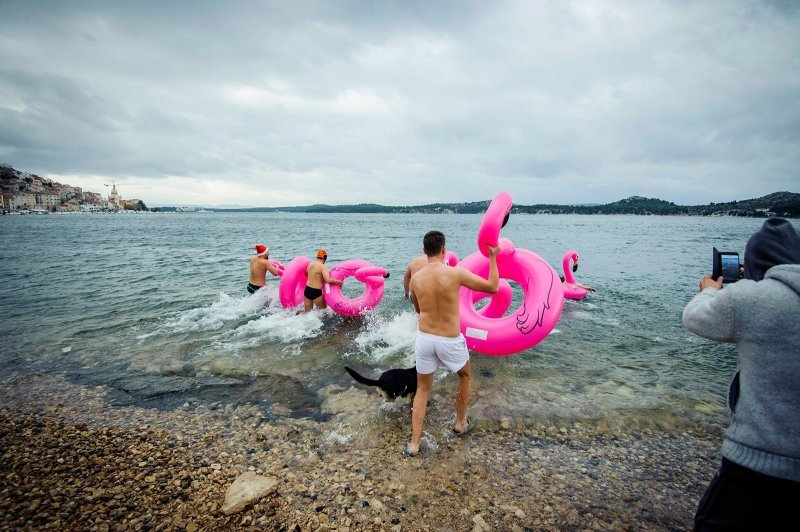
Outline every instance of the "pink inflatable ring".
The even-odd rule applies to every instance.
[[[281,276],[281,280],[279,286],[279,297],[281,304],[284,308],[293,308],[303,304],[303,293],[307,282],[306,272],[307,268],[311,261],[308,257],[303,256],[299,256],[294,259],[282,270],[278,269]]]
[[[386,269],[375,266],[366,261],[354,259],[345,261],[330,269],[331,279],[343,281],[350,277],[354,277],[365,284],[365,292],[356,299],[349,299],[342,294],[341,286],[326,284],[324,290],[324,297],[328,306],[338,314],[348,316],[359,316],[364,314],[377,306],[383,297],[384,291],[384,281],[389,275]]]

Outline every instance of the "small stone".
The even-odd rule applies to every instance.
[[[369,505],[373,508],[378,511],[382,510],[384,506],[382,502],[378,499],[374,499],[369,502]]]
[[[222,509],[223,513],[230,515],[238,512],[242,510],[247,506],[276,491],[278,482],[275,478],[262,476],[256,474],[248,471],[240,475],[227,489]]]
[[[473,522],[475,525],[473,528],[473,532],[489,532],[491,529],[480,514],[476,514],[473,518]]]
[[[153,483],[156,480],[154,476],[145,476],[144,478],[145,482],[149,483]]]

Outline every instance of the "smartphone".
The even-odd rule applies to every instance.
[[[721,275],[723,279],[723,283],[730,283],[738,281],[740,278],[739,270],[740,266],[739,258],[739,254],[734,252],[720,252],[714,246],[713,253],[712,278],[716,281]]]

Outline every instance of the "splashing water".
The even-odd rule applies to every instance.
[[[392,359],[398,358],[413,366],[413,348],[417,327],[417,314],[407,311],[388,318],[380,315],[372,315],[368,318],[366,328],[358,334],[354,341],[355,352],[348,352],[347,356],[367,357],[371,361],[377,363]]]

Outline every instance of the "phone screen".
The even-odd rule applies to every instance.
[[[721,253],[721,262],[723,282],[727,283],[739,281],[739,259],[738,254],[729,254]]]

